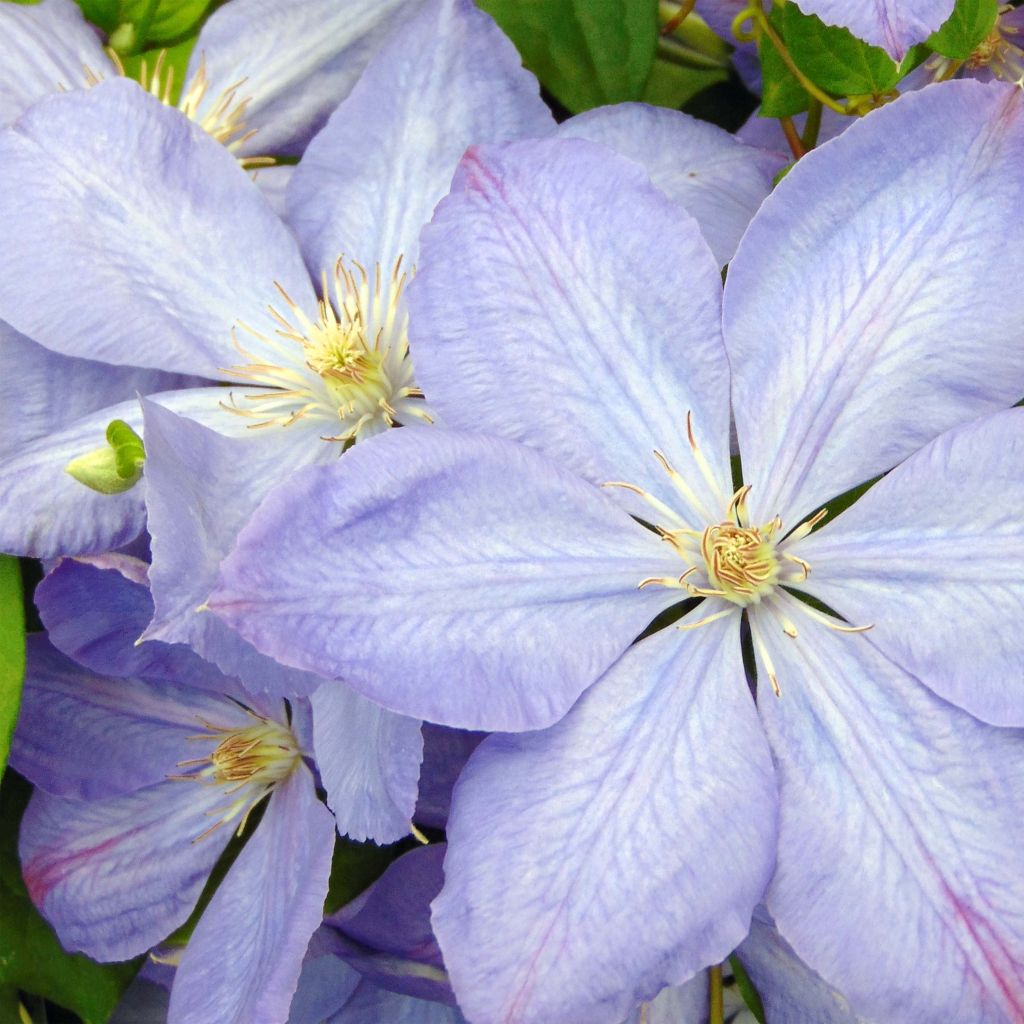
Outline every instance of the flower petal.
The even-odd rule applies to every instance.
[[[114,73],[113,66],[92,26],[85,21],[78,5],[68,0],[45,0],[33,5],[3,4],[0,8],[0,33],[4,46],[4,58],[0,70],[0,126],[15,120],[35,101],[65,89],[85,87],[88,83],[88,68],[98,75]]]
[[[349,92],[375,50],[403,16],[407,0],[292,0],[286,6],[275,0],[234,0],[215,11],[204,25],[197,40],[185,82],[190,84],[204,59],[209,86],[198,112],[200,117],[209,112],[224,92],[236,86],[238,99],[249,99],[245,114],[246,126],[257,135],[238,149],[243,153],[300,155],[305,142],[321,127],[328,115]]]
[[[1024,725],[1024,654],[1016,624],[1024,617],[1024,526],[1018,513],[1023,501],[1019,467],[1024,459],[1024,410],[1013,408],[944,434],[880,481],[838,519],[791,549],[814,567],[806,588],[850,621],[874,626],[865,639],[943,698],[996,725]]]
[[[472,756],[457,785],[449,825],[444,889],[434,904],[433,923],[459,1004],[475,1023],[515,1020],[521,1024],[620,1022],[635,1003],[725,957],[742,940],[774,864],[776,794],[768,748],[759,727],[740,661],[739,614],[705,625],[685,641],[671,627],[632,647],[554,729],[487,739]]]
[[[19,845],[23,874],[32,900],[52,925],[66,950],[82,951],[97,960],[125,960],[149,949],[187,920],[213,866],[231,836],[230,828],[220,828],[198,841],[192,841],[210,826],[209,814],[224,804],[224,793],[219,787],[164,781],[133,793],[104,800],[80,801],[51,796],[37,789],[22,820]]]
[[[153,604],[147,585],[129,577],[123,564],[105,564],[115,556],[98,564],[69,559],[62,560],[36,588],[34,598],[50,641],[56,648],[81,665],[108,676],[157,679],[233,695],[245,701],[246,695],[235,679],[224,675],[214,666],[183,645],[154,641],[142,644],[135,643],[152,618]],[[145,564],[131,560],[128,564],[148,569]]]
[[[423,745],[423,759],[420,775],[418,797],[413,820],[423,826],[444,829],[449,815],[452,791],[458,777],[468,758],[485,737],[486,733],[446,728],[425,722],[422,729]]]
[[[418,379],[447,426],[491,432],[536,446],[596,483],[626,480],[666,499],[674,497],[685,515],[700,519],[674,491],[652,452],[658,448],[690,483],[716,521],[728,499],[705,486],[686,440],[687,411],[692,411],[697,435],[723,491],[728,489],[728,369],[720,331],[720,270],[695,221],[654,187],[639,166],[583,139],[557,139],[470,150],[462,162],[453,189],[424,233],[420,270],[410,289],[410,328]]]
[[[106,551],[126,544],[141,533],[145,523],[144,482],[120,494],[104,495],[87,487],[65,471],[70,461],[106,444],[105,430],[112,419],[123,419],[137,431],[142,430],[138,401],[134,399],[84,415],[71,423],[20,446],[18,452],[0,463],[0,551],[39,558]]]
[[[295,241],[229,153],[181,113],[162,104],[128,80],[115,80],[41,101],[0,137],[0,317],[40,344],[67,355],[219,378],[223,367],[240,362],[230,334],[238,319],[269,334],[277,326],[265,309],[278,298],[275,281],[301,306],[312,311],[316,304]],[[245,334],[245,346],[259,353],[260,340]]]
[[[887,469],[947,428],[1015,402],[1024,392],[1024,347],[1019,344],[1024,301],[1015,270],[1024,257],[1024,92],[1007,86],[958,80],[906,94],[801,160],[760,209],[729,268],[724,310],[724,331],[733,371],[733,402],[745,476],[753,488],[749,501],[755,522],[780,513],[790,526],[826,500]]]
[[[371,267],[376,260],[387,273],[402,253],[408,268],[416,263],[419,232],[448,188],[458,160],[470,144],[550,132],[554,121],[540,98],[536,79],[522,68],[518,53],[490,17],[467,0],[429,0],[393,34],[371,61],[356,86],[307,149],[287,191],[288,220],[300,238],[308,266],[314,274],[332,268],[340,254]]]
[[[798,959],[783,937],[779,933],[762,907],[754,913],[750,933],[736,952],[761,998],[767,1019],[774,1024],[836,1024],[871,1024],[866,1019],[855,1014],[850,1008],[847,1000]]]
[[[911,46],[923,41],[943,24],[953,11],[955,0],[800,0],[798,5],[805,13],[817,15],[827,24],[845,27],[860,39],[886,50],[895,62],[901,61]]]
[[[791,641],[761,608],[751,623],[776,665],[782,696],[762,696],[759,705],[780,777],[780,827],[778,867],[765,901],[779,929],[802,960],[846,996],[859,1012],[875,1019],[912,1024],[968,1020],[975,1024],[1001,1024],[1024,1017],[1024,891],[1019,884],[1024,865],[1024,732],[989,727],[939,699],[860,636],[840,635],[813,620],[801,621],[799,638]],[[920,983],[920,964],[929,963],[927,984]]]
[[[643,578],[678,571],[678,561],[652,533],[637,525],[604,494],[529,449],[499,440],[415,427],[392,431],[355,446],[333,467],[310,467],[271,493],[243,531],[208,605],[263,652],[288,664],[340,679],[392,710],[460,727],[514,730],[542,726],[559,719],[579,695],[680,591],[636,587]]]
[[[294,467],[332,450],[305,430],[274,429],[232,439],[180,416],[154,402],[144,401],[148,525],[152,540],[153,564],[149,575],[155,614],[143,638],[171,643],[187,643],[226,673],[239,677],[253,692],[286,695],[309,695],[321,682],[315,677],[286,668],[262,656],[216,618],[198,610],[214,586],[220,562],[232,548],[239,530],[270,488]]]
[[[139,679],[112,678],[87,671],[55,650],[41,634],[28,637],[28,654],[21,708],[12,748],[12,764],[37,786],[54,795],[92,800],[118,795],[162,782],[182,760],[193,756],[188,740],[201,726],[202,720],[246,719],[244,713],[230,702],[165,680],[156,685]]]
[[[177,972],[171,996],[169,1022],[193,1024],[276,1024],[285,1019],[298,983],[303,956],[313,932],[321,922],[334,843],[334,822],[328,810],[317,800],[312,776],[303,765],[274,790],[262,820],[207,907],[189,942]]]
[[[632,102],[589,110],[563,123],[558,129],[559,136],[584,138],[607,146],[645,166],[654,184],[695,218],[719,265],[729,262],[743,233],[759,206],[772,189],[774,176],[788,160],[784,153],[769,152],[745,145],[720,127],[673,110]]]
[[[415,805],[423,743],[418,720],[395,714],[369,701],[340,682],[324,683],[312,696],[314,749],[328,803],[335,815],[339,832],[359,841],[370,839],[379,843],[391,843],[409,834]]]

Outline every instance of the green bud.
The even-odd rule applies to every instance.
[[[136,432],[123,420],[112,420],[106,431],[107,445],[96,449],[74,459],[65,466],[65,471],[81,483],[100,493],[107,494],[122,493],[132,488],[142,476],[145,454],[143,442]]]
[[[133,23],[127,22],[118,25],[110,35],[108,41],[109,47],[120,55],[130,54],[134,51],[137,41],[137,32],[136,27]]]

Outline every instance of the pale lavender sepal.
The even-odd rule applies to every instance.
[[[558,126],[559,137],[577,137],[600,143],[645,166],[654,184],[695,218],[719,265],[729,262],[747,225],[773,186],[773,177],[789,160],[784,139],[778,153],[748,146],[723,129],[674,110],[637,103],[625,103],[584,112]]]
[[[119,404],[137,396],[195,386],[202,383],[196,378],[131,367],[123,367],[60,355],[39,345],[0,321],[0,350],[4,371],[0,378],[0,460],[16,456],[24,444],[60,431],[78,419],[106,407]]]
[[[253,180],[275,213],[283,219],[286,211],[286,191],[297,165],[285,164],[280,164],[258,169],[252,173]]]
[[[455,1005],[440,951],[431,928],[429,906],[442,887],[445,843],[414,848],[390,864],[382,876],[354,900],[326,920],[336,931],[339,941],[338,953],[375,985],[410,996]]]
[[[240,82],[236,96],[247,100],[245,126],[257,134],[238,149],[243,153],[300,155],[304,145],[353,86],[373,53],[417,5],[415,0],[291,0],[285,5],[276,0],[233,0],[217,9],[202,27],[191,58],[185,82],[191,82],[204,58],[209,84],[199,116],[212,109],[223,92]]]
[[[369,839],[382,844],[396,841],[409,834],[417,796],[417,789],[423,745],[419,721],[393,713],[371,702],[339,681],[333,680],[322,684],[311,697],[314,752],[329,806],[335,815],[338,832],[358,841]]]
[[[1024,349],[1019,342],[1024,303],[1016,269],[1024,259],[1024,237],[1018,229],[1024,214],[1024,92],[1002,84],[955,80],[907,94],[802,159],[765,202],[732,260],[725,291],[724,331],[731,364],[734,411],[753,521],[764,521],[780,513],[787,528],[833,496],[888,469],[947,428],[1014,403],[1024,392]]]
[[[371,981],[363,980],[341,1009],[326,1024],[382,1024],[385,1020],[389,1024],[467,1024],[466,1019],[457,1008],[438,1003],[388,991],[376,986]]]
[[[804,13],[817,15],[827,24],[845,27],[862,40],[884,49],[894,61],[901,61],[911,46],[923,41],[943,24],[953,11],[955,0],[797,0],[798,5]]]
[[[80,416],[72,422],[19,446],[18,451],[0,463],[0,551],[37,558],[48,558],[68,554],[86,554],[106,551],[129,543],[144,529],[144,482],[121,494],[105,495],[87,487],[65,471],[69,461],[106,445],[105,429],[112,419],[122,419],[141,432],[141,418],[138,401],[133,399]]]
[[[775,927],[766,911],[759,907],[753,917],[750,933],[737,949],[736,953],[761,998],[767,1020],[775,1024],[866,1024],[873,1023],[854,1012],[846,998],[825,982],[799,959]]]
[[[723,959],[743,939],[772,872],[775,857],[776,793],[768,747],[761,732],[741,664],[738,614],[684,636],[670,627],[632,647],[554,728],[538,732],[491,736],[475,751],[456,786],[449,824],[444,888],[433,906],[433,923],[459,1004],[472,1020],[486,1024],[513,1019],[521,1024],[616,1024],[639,1002]]]
[[[759,705],[780,780],[779,864],[764,902],[780,930],[800,958],[872,1020],[913,1024],[968,1020],[975,1024],[1006,1024],[1024,1017],[1024,799],[1024,732],[988,726],[934,696],[929,689],[881,655],[862,635],[841,635],[801,615],[798,640],[788,638],[770,609],[759,609],[751,624],[773,658],[782,697],[764,696]],[[929,963],[927,984],[921,984],[920,963]]]
[[[78,5],[68,0],[44,0],[40,4],[26,5],[3,3],[0,7],[0,37],[3,41],[3,61],[0,65],[0,126],[13,122],[35,101],[66,89],[85,88],[89,82],[88,68],[98,76],[114,74],[114,68],[101,43],[99,35],[84,19]]]
[[[158,642],[136,643],[152,619],[153,606],[145,575],[149,565],[124,556],[109,555],[87,560],[63,559],[36,588],[34,598],[49,639],[56,648],[81,665],[108,676],[162,680],[248,699],[236,678],[228,677],[185,645]]]
[[[731,490],[728,466],[728,367],[720,329],[721,271],[694,219],[653,186],[641,166],[583,139],[553,139],[471,149],[461,163],[452,189],[423,233],[420,270],[410,287],[410,338],[419,381],[446,426],[483,431],[534,445],[596,484],[621,480],[648,490],[692,520],[718,521]],[[674,488],[653,453],[659,449],[690,485],[704,511],[696,511]],[[718,482],[713,490],[698,471],[687,438],[687,414],[692,411],[695,435]],[[656,518],[651,508],[628,491],[612,492],[645,520]]]
[[[252,692],[285,695],[309,695],[321,681],[307,673],[295,672],[262,656],[217,618],[199,609],[215,584],[220,562],[233,547],[239,530],[267,492],[297,466],[313,458],[330,456],[335,450],[299,422],[289,428],[274,428],[237,438],[226,437],[153,402],[144,401],[148,524],[154,560],[149,576],[155,614],[143,637],[170,643],[187,643],[226,673],[237,676]]]
[[[69,951],[81,951],[98,960],[125,960],[148,950],[187,920],[213,866],[231,836],[230,828],[220,828],[198,842],[192,842],[210,826],[209,814],[224,805],[222,789],[176,781],[164,781],[132,793],[103,800],[81,801],[51,796],[37,789],[21,823],[19,850],[23,874],[31,898]]]
[[[625,1020],[622,1024],[707,1024],[709,1001],[707,972],[703,971],[681,985],[665,988],[651,1000],[640,1004]],[[815,1024],[826,1024],[826,1022],[815,1022]]]
[[[522,68],[518,53],[490,17],[468,0],[427,0],[380,48],[347,98],[308,147],[287,191],[288,219],[302,243],[307,264],[314,275],[330,269],[340,255],[370,268],[378,261],[386,275],[400,254],[408,268],[417,263],[417,239],[438,200],[446,193],[459,158],[469,145],[549,133],[553,126],[552,115],[541,100],[536,79]]]
[[[314,933],[306,953],[295,994],[290,1005],[287,1024],[324,1024],[342,1007],[360,984],[363,977],[336,954],[336,948],[340,941],[328,926],[323,925]]]
[[[276,1024],[285,1019],[299,979],[303,956],[312,934],[321,921],[328,884],[335,831],[332,816],[317,799],[312,775],[303,764],[273,791],[264,816],[205,911],[190,940],[175,977],[167,1024]]]
[[[811,564],[813,571],[806,588],[854,624],[872,624],[866,640],[940,696],[995,726],[1024,725],[1024,652],[1019,625],[1024,614],[1024,532],[1020,467],[1024,460],[1024,409],[1011,409],[944,434],[890,473],[835,521],[793,547],[793,551]]]
[[[220,584],[208,601],[211,610],[267,655],[327,677],[343,679],[356,690],[395,711],[459,727],[516,730],[544,726],[560,718],[579,695],[663,609],[679,600],[679,591],[637,586],[646,576],[678,575],[680,560],[653,534],[636,523],[607,496],[530,449],[501,440],[422,427],[390,431],[352,448],[336,465],[306,468],[270,494],[241,533],[237,547],[223,564]]]
[[[164,679],[158,683],[99,675],[75,664],[50,645],[41,633],[28,637],[27,665],[19,719],[12,745],[11,764],[38,787],[53,795],[91,800],[107,798],[160,783],[189,752],[188,737],[202,730],[201,719],[219,715],[226,702]],[[97,770],[97,758],[102,758],[102,770]]]
[[[42,345],[68,355],[216,378],[241,359],[230,334],[238,319],[270,336],[277,325],[265,309],[279,300],[275,281],[304,309],[316,306],[295,240],[227,150],[176,110],[165,106],[130,81],[117,79],[41,101],[0,137],[0,318]],[[246,347],[263,358],[272,358],[258,339],[245,334]]]

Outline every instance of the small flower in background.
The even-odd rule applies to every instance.
[[[619,1020],[633,1004],[723,958],[742,941],[762,897],[789,946],[861,1015],[913,1024],[956,1018],[1003,1024],[1024,1008],[1020,788],[1024,749],[1019,727],[1021,649],[1007,633],[1023,602],[1014,454],[1024,442],[1021,413],[1004,410],[1024,392],[1019,310],[1011,270],[1024,198],[1020,92],[1003,86],[956,81],[901,98],[799,163],[757,213],[729,267],[723,299],[718,268],[693,222],[667,204],[632,166],[585,142],[537,142],[471,152],[424,236],[420,272],[411,290],[412,349],[421,381],[449,431],[397,431],[358,448],[336,466],[308,469],[263,503],[225,564],[210,607],[265,653],[311,671],[337,676],[397,709],[455,726],[500,730],[475,751],[455,788],[443,888],[432,919],[462,1009],[475,1021]],[[852,509],[808,536],[823,504],[892,468]],[[758,686],[752,703],[741,658],[741,621],[751,629]],[[729,464],[730,411],[736,422],[744,483],[736,492]],[[684,618],[632,645],[633,640],[682,597]],[[939,967],[927,984],[905,984],[922,956]],[[966,616],[973,627],[951,637],[949,624]]]
[[[245,842],[181,952],[170,1002],[169,1021],[222,1024],[285,1019],[309,939],[321,920],[335,836],[334,818],[318,800],[307,745],[293,716],[309,715],[299,704],[290,713],[282,700],[254,698],[187,650],[152,644],[143,654],[106,617],[112,610],[144,600],[139,584],[124,585],[121,569],[138,576],[138,565],[123,557],[102,569],[65,563],[43,597],[55,640],[91,650],[89,670],[57,651],[43,636],[32,637],[21,713],[11,763],[37,787],[22,821],[19,848],[29,893],[68,950],[80,950],[99,960],[123,960],[144,953],[186,922],[233,834],[247,833]],[[205,685],[202,690],[174,681],[177,675]],[[87,592],[94,604],[84,608],[79,601]],[[143,670],[138,678],[124,675],[134,667]],[[106,663],[114,675],[99,674]]]

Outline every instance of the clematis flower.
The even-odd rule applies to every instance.
[[[1021,292],[1013,284],[1024,204],[1024,93],[965,80],[902,97],[799,162],[751,221],[724,283],[695,223],[656,192],[633,166],[579,140],[552,140],[470,151],[425,236],[411,303],[418,374],[450,431],[395,431],[356,448],[335,466],[309,468],[264,500],[226,561],[209,607],[267,655],[348,683],[388,707],[453,726],[501,730],[475,750],[454,791],[443,889],[432,922],[461,1008],[472,1022],[618,1021],[639,1001],[723,958],[744,939],[761,898],[790,948],[861,1016],[919,1024],[945,1019],[1004,1024],[1024,1013],[1024,807],[1024,708],[1018,691],[1024,652],[1013,626],[1024,602],[1019,466],[1024,412],[1005,409],[1024,393]],[[823,505],[889,470],[851,509],[822,526]],[[757,697],[752,700],[740,652],[743,622],[751,633]],[[729,421],[736,421],[743,480],[731,479]],[[911,968],[923,960],[935,966],[924,985]]]
[[[192,1024],[247,1024],[285,1020],[309,939],[321,919],[333,848],[334,819],[317,798],[302,721],[310,712],[297,702],[290,717],[282,700],[252,698],[234,681],[220,676],[222,694],[214,693],[219,673],[191,652],[149,644],[142,676],[125,677],[131,643],[121,632],[121,645],[100,626],[85,645],[95,663],[109,662],[115,676],[84,668],[57,651],[41,634],[31,637],[22,709],[12,749],[12,764],[37,786],[23,819],[18,849],[29,893],[66,948],[103,960],[123,960],[148,951],[186,921],[233,834],[263,812],[192,933],[176,971],[167,1020]],[[101,614],[112,608],[116,594],[95,586],[83,590],[66,571],[44,599],[65,643],[83,642],[82,620],[90,617],[80,600],[97,595]],[[88,568],[93,575],[118,575],[117,570]]]

